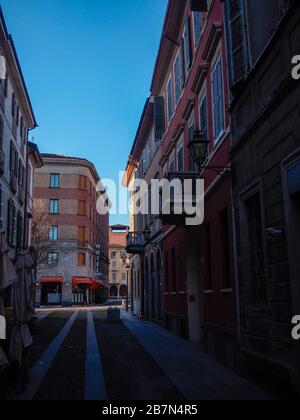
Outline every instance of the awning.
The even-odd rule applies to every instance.
[[[92,286],[95,282],[94,280],[90,278],[78,277],[73,277],[72,281],[72,285],[74,289],[75,288],[79,285],[83,285]]]
[[[64,278],[62,277],[44,277],[41,279],[41,283],[62,283],[64,282]]]
[[[102,287],[101,283],[96,280],[94,280],[94,284],[90,286],[92,287],[89,288],[90,291],[95,291],[101,289]]]

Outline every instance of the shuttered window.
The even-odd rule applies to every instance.
[[[18,172],[18,154],[13,142],[14,141],[11,141],[10,146],[10,170],[17,178]]]
[[[172,80],[170,79],[167,86],[167,96],[168,114],[168,120],[170,121],[173,115],[173,102],[172,85]]]
[[[235,85],[244,79],[248,71],[249,65],[249,56],[247,34],[247,26],[245,10],[244,0],[228,0],[226,3],[226,16],[228,32],[228,38],[230,61],[231,86]]]
[[[178,104],[181,94],[181,79],[180,64],[180,60],[179,55],[178,53],[174,66],[174,81],[175,99],[176,105]]]
[[[79,178],[79,189],[83,190],[87,190],[87,178],[84,176],[80,175]]]
[[[85,244],[85,239],[86,241],[85,234],[85,227],[78,227],[78,242],[80,246],[84,246]]]
[[[161,141],[164,135],[166,127],[165,126],[165,100],[163,96],[159,96],[161,97],[155,97],[154,100],[154,116],[155,136],[155,141],[157,142]]]
[[[87,213],[86,208],[86,202],[84,201],[79,201],[79,215],[82,216],[86,216]]]
[[[15,246],[16,236],[16,224],[17,220],[16,207],[12,200],[8,200],[8,208],[7,227],[7,233],[8,241],[11,246]]]
[[[86,254],[84,253],[78,253],[78,266],[85,266],[86,264]]]
[[[194,39],[195,45],[199,45],[198,44],[200,40],[202,28],[202,17],[201,12],[193,12],[194,33]]]
[[[205,134],[206,138],[208,138],[208,127],[207,108],[207,98],[205,93],[200,99],[199,107],[200,113],[200,128],[201,132]]]
[[[217,142],[220,138],[224,130],[224,108],[223,87],[223,83],[222,68],[221,57],[219,57],[214,67],[212,75],[213,104],[214,126],[214,131],[215,141]]]
[[[17,248],[20,250],[22,248],[23,238],[23,216],[21,212],[19,210],[17,217],[17,228],[16,233],[17,231],[16,238],[16,242]]]
[[[183,172],[184,170],[184,154],[183,141],[180,141],[177,147],[177,164],[178,172]]]

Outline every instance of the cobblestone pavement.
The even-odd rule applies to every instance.
[[[111,401],[150,400],[165,401],[232,399],[270,399],[270,396],[216,363],[193,345],[172,335],[160,327],[145,321],[139,321],[123,311],[121,323],[107,323],[106,318],[106,307],[96,307],[94,308],[48,309],[37,312],[38,324],[34,344],[28,353],[27,360],[30,371],[30,380],[24,393],[15,395],[15,399],[22,400],[107,400]]]

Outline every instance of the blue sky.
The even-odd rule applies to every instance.
[[[102,178],[118,179],[118,172],[125,168],[145,100],[149,93],[150,83],[160,38],[167,0],[116,0],[112,1],[94,0],[0,0],[9,31],[13,36],[18,54],[39,126],[33,134],[41,152],[54,153],[84,157],[94,162]],[[127,216],[111,216],[111,223],[128,223]]]

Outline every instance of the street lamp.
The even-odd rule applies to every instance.
[[[200,173],[201,172],[206,169],[216,171],[219,175],[223,174],[226,169],[231,171],[231,166],[217,166],[205,165],[205,162],[208,156],[209,152],[209,140],[207,139],[207,135],[203,132],[199,130],[195,130],[193,138],[190,142],[188,146],[190,150],[192,157],[198,168]]]
[[[191,140],[188,147],[189,147],[192,157],[194,161],[197,165],[200,171],[208,155],[208,151],[209,143],[205,134],[199,130],[196,130],[194,133],[193,140]]]

